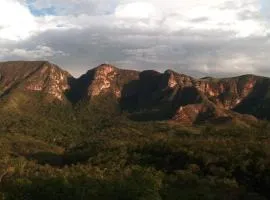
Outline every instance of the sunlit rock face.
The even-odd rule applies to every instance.
[[[101,94],[103,92],[105,92],[111,89],[113,93],[117,96],[119,96],[121,92],[120,92],[119,88],[112,87],[114,83],[116,76],[118,75],[117,70],[116,68],[110,65],[106,65],[104,64],[95,69],[94,77],[93,78],[92,83],[89,88],[88,93],[89,96],[97,96]]]
[[[190,104],[185,106],[181,106],[176,112],[176,113],[173,118],[173,120],[186,124],[191,124],[203,122],[209,120],[214,120],[222,118],[229,118],[230,114],[226,112],[226,110],[217,107],[213,104],[205,102],[204,102],[200,104]]]
[[[123,70],[119,69],[114,66],[106,64],[103,64],[89,71],[78,79],[76,84],[75,89],[80,90],[80,88],[85,88],[86,91],[80,91],[81,95],[81,97],[85,99],[89,99],[102,95],[110,94],[115,96],[118,100],[121,98],[124,87],[128,83],[133,80],[139,79],[139,72],[130,70]]]
[[[166,71],[165,71],[164,75],[165,87],[173,88],[178,85],[178,83],[176,79],[175,75],[173,71],[168,70]]]
[[[176,87],[180,87],[180,88],[193,86],[194,82],[194,79],[191,77],[181,74],[179,74],[171,70],[166,70],[162,76],[163,76],[163,84],[165,84],[165,87],[173,88]]]
[[[178,121],[182,123],[188,124],[192,124],[196,121],[199,116],[199,114],[205,110],[202,104],[190,104],[192,105],[181,106],[176,112],[174,118],[173,116],[173,120]]]
[[[70,76],[68,73],[62,70],[55,65],[48,63],[44,63],[44,64],[40,69],[33,73],[31,77],[30,78],[26,80],[25,87],[26,90],[35,91],[42,91],[52,97],[61,101],[65,101],[65,93],[69,88],[68,79]]]
[[[256,83],[256,77],[252,76],[239,77],[235,78],[227,79],[208,79],[204,80],[200,79],[194,79],[190,77],[183,75],[177,74],[174,72],[175,74],[171,73],[168,79],[167,83],[167,87],[172,88],[177,87],[181,89],[188,87],[194,87],[196,88],[211,101],[216,104],[226,109],[232,109],[241,102],[244,98],[248,96],[253,89]]]
[[[253,89],[256,83],[257,79],[257,77],[253,76],[244,76],[240,77],[223,79],[209,80],[198,81],[197,86],[198,89],[217,105],[226,109],[232,109],[236,106],[241,103],[243,99],[247,97]]]
[[[181,103],[181,99],[179,103],[180,107],[176,111],[174,118],[175,120],[180,121],[192,123],[198,120],[199,116],[206,119],[209,118],[226,117],[226,114],[221,114],[221,110],[232,110],[242,103],[253,91],[259,77],[254,76],[250,75],[238,77],[233,78],[219,79],[208,78],[206,79],[193,79],[189,77],[175,79],[176,84],[174,84],[174,87],[178,87],[181,92],[184,88],[191,87],[196,88],[198,92],[197,96],[201,96],[202,101],[210,101],[214,105],[210,110],[213,110],[212,115],[205,115],[206,104],[193,104],[199,102],[194,102],[190,101],[185,103],[184,106]],[[190,96],[191,92],[185,94],[185,96]],[[179,74],[178,77],[182,77]],[[170,83],[168,83],[169,88]],[[207,111],[209,114],[209,110]],[[177,75],[174,76],[177,77]]]
[[[228,78],[217,79],[209,77],[198,79],[169,70],[162,73],[153,70],[139,71],[120,69],[114,66],[107,64],[103,64],[90,70],[79,78],[75,79],[67,72],[55,65],[45,61],[26,62],[20,61],[15,62],[6,62],[0,63],[0,100],[4,97],[9,97],[17,93],[28,95],[35,94],[40,94],[41,97],[48,102],[55,101],[75,104],[82,101],[90,102],[95,99],[103,99],[109,97],[108,104],[114,102],[121,110],[131,112],[139,112],[147,114],[154,113],[149,120],[153,117],[164,120],[173,120],[179,123],[193,124],[214,119],[240,118],[234,111],[245,114],[252,114],[261,118],[265,117],[270,118],[270,79],[268,78],[250,75]],[[20,100],[16,101],[17,105]]]
[[[2,80],[1,78],[0,86],[4,92],[2,93],[7,93],[11,91],[16,90],[35,92],[39,92],[45,95],[46,99],[53,100],[65,101],[65,91],[69,89],[68,79],[72,76],[69,73],[62,70],[55,65],[45,61],[29,62],[18,61],[16,62],[6,62],[0,64],[0,71],[2,75]]]
[[[196,79],[186,75],[177,73],[169,69],[163,73],[156,72],[151,70],[140,72],[119,69],[110,65],[102,65],[90,71],[92,79],[89,83],[87,96],[92,97],[108,94],[112,94],[119,99],[119,102],[124,104],[121,108],[128,109],[131,107],[136,110],[155,110],[158,114],[167,113],[173,120],[190,124],[210,119],[233,117],[229,112],[233,112],[232,110],[239,105],[252,93],[257,82],[261,77],[249,75],[231,78],[217,79],[212,78],[200,79]]]

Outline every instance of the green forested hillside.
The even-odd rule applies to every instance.
[[[77,80],[55,65],[45,62],[0,62],[0,200],[177,200],[222,200],[255,200],[270,199],[270,125],[268,121],[261,121],[248,114],[253,114],[261,119],[268,118],[269,79],[255,76],[247,76],[225,79],[197,79],[168,70],[164,73],[149,71],[140,72],[120,69],[109,65],[102,65],[91,70]]]
[[[153,200],[162,199],[166,200],[189,199],[265,199],[270,198],[268,190],[270,186],[270,164],[269,147],[270,137],[268,122],[260,122],[255,126],[248,127],[234,124],[224,126],[204,125],[192,127],[185,127],[172,122],[161,122],[157,121],[139,122],[130,121],[129,114],[120,114],[111,97],[107,99],[97,99],[90,104],[83,102],[73,106],[54,103],[36,107],[34,102],[24,104],[19,108],[1,109],[0,150],[0,173],[1,179],[0,198],[7,200],[66,199],[104,199],[109,200],[116,199]],[[106,105],[104,101],[111,101]]]

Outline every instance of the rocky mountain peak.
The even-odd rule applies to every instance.
[[[102,64],[97,67],[93,69],[95,70],[98,71],[110,72],[109,71],[117,70],[118,68],[110,64]]]
[[[69,89],[69,81],[68,79],[73,77],[68,73],[69,72],[64,71],[57,66],[48,62],[45,62],[42,67],[26,80],[26,84],[25,89],[31,91],[42,91],[46,93],[50,96],[58,100],[63,101],[65,100],[65,91]]]
[[[104,64],[90,70],[79,78],[75,79],[67,72],[52,63],[44,61],[35,61],[31,62],[19,61],[15,62],[6,62],[0,63],[0,101],[5,97],[12,99],[18,93],[25,95],[39,94],[47,100],[52,101],[69,102],[76,103],[83,100],[91,102],[93,98],[103,95],[113,97],[117,105],[123,110],[127,110],[130,112],[144,111],[141,113],[155,113],[151,116],[161,119],[172,119],[178,122],[193,123],[210,119],[229,118],[239,117],[234,111],[245,114],[253,114],[262,118],[265,117],[270,118],[269,112],[270,112],[270,78],[248,75],[230,78],[222,78],[218,79],[210,77],[198,79],[170,70],[160,73],[153,70],[139,71],[120,69],[112,65]],[[15,103],[20,105],[20,99]]]
[[[34,92],[40,92],[46,94],[47,98],[52,100],[56,99],[62,101],[65,99],[64,92],[69,89],[68,79],[72,76],[69,73],[61,69],[57,66],[53,64],[46,61],[14,61],[12,62],[4,62],[0,63],[0,72],[1,76],[0,85],[0,94],[4,95],[13,92],[17,91]]]
[[[111,65],[105,64],[103,64],[94,69],[89,71],[89,74],[93,75],[90,87],[88,89],[88,96],[92,97],[97,96],[109,90],[113,84],[118,73],[118,69],[115,67]],[[116,93],[118,92],[119,94],[119,91],[115,91]]]
[[[170,88],[174,88],[178,83],[175,76],[176,73],[174,71],[170,70],[166,70],[164,73],[165,85]]]

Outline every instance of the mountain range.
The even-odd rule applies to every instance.
[[[121,69],[108,64],[103,64],[95,68],[91,69],[80,77],[76,78],[56,65],[46,61],[11,61],[11,62],[0,62],[0,109],[8,110],[14,112],[21,112],[25,104],[38,106],[44,104],[57,103],[70,105],[74,105],[84,102],[91,104],[102,99],[102,104],[112,104],[122,113],[128,113],[133,120],[165,120],[189,125],[207,122],[222,123],[231,121],[248,124],[255,123],[259,119],[270,119],[270,78],[252,75],[246,75],[229,78],[217,78],[207,77],[199,79],[175,72],[171,70],[167,70],[163,73],[152,70],[140,71]]]
[[[15,200],[87,199],[114,200],[124,199],[129,200],[167,200],[184,199],[191,200],[198,199],[213,200],[228,199],[233,200],[252,199],[269,200],[270,176],[270,123],[266,120],[270,119],[270,78],[250,75],[228,78],[195,78],[169,70],[162,73],[153,70],[139,71],[121,69],[108,64],[103,64],[88,71],[77,79],[56,65],[46,61],[13,61],[0,63],[0,199]]]

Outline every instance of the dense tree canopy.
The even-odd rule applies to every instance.
[[[185,127],[174,123],[157,121],[139,122],[131,121],[128,114],[122,114],[111,104],[105,107],[101,100],[94,104],[88,105],[82,102],[75,106],[54,104],[36,108],[34,103],[27,107],[27,112],[10,112],[6,110],[1,110],[0,129],[0,198],[7,200],[66,199],[111,199],[140,200],[211,199],[265,199],[270,198],[269,190],[270,184],[270,137],[268,122],[261,122],[254,126],[250,127],[234,124],[224,126],[202,125],[195,127]]]

